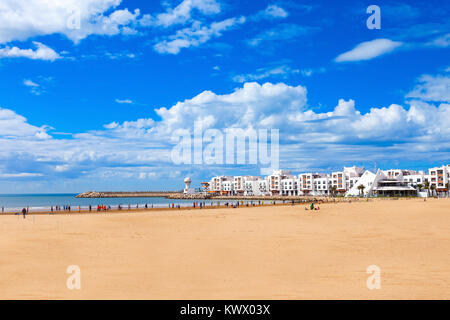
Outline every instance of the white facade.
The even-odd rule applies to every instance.
[[[358,167],[355,166],[351,167],[344,167],[344,170],[339,172],[332,172],[332,181],[331,185],[336,188],[337,193],[344,193],[346,192],[355,185],[359,178],[363,175],[364,171],[364,167]]]
[[[376,174],[373,173],[367,170],[364,173],[356,182],[354,182],[352,186],[346,194],[348,196],[361,196],[359,195],[369,196],[373,195],[373,189],[376,185]],[[364,190],[359,190],[359,186],[364,186]]]
[[[379,191],[385,196],[396,192],[400,195],[411,195],[428,181],[435,189],[437,193],[447,192],[447,187],[450,180],[450,165],[440,167],[430,168],[427,175],[422,171],[405,170],[401,169],[379,170],[375,174],[360,167],[344,167],[344,171],[338,171],[331,174],[305,173],[295,176],[286,170],[276,170],[270,175],[263,178],[256,176],[220,176],[214,177],[208,182],[201,183],[206,192],[225,195],[261,196],[272,195],[295,196],[309,195],[314,196],[323,196],[330,195],[334,186],[339,194],[350,196],[358,196],[362,194],[366,196],[376,196]],[[358,187],[364,185],[363,193]],[[191,189],[186,186],[185,191]],[[423,195],[419,191],[418,195]],[[189,182],[187,178],[185,183]]]
[[[431,168],[429,170],[429,181],[430,185],[433,185],[437,193],[444,192],[448,191],[448,185],[450,178],[450,165],[446,165],[446,166]]]
[[[230,176],[218,176],[212,178],[209,184],[209,190],[210,192],[223,193],[231,192],[233,189],[233,180],[234,178]]]
[[[314,179],[313,184],[314,192],[313,190],[313,195],[324,196],[324,195],[328,195],[330,194],[331,184],[331,177],[328,175],[317,175]]]
[[[282,195],[293,196],[298,195],[298,188],[299,180],[294,176],[290,176],[281,180],[281,193]]]
[[[290,178],[291,172],[286,170],[277,170],[272,173],[272,175],[267,176],[266,179],[268,186],[268,190],[271,195],[281,195],[281,181],[286,178]]]

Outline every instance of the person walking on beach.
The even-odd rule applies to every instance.
[[[25,220],[27,212],[27,211],[24,207],[22,210],[23,217]]]

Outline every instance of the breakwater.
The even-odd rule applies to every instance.
[[[159,197],[168,198],[171,196],[176,196],[182,194],[179,192],[172,192],[168,191],[168,192],[164,191],[156,192],[148,191],[150,192],[104,192],[91,191],[85,192],[80,194],[75,197],[78,198],[126,198],[149,197]]]
[[[301,200],[315,198],[321,198],[323,197],[300,196],[282,196],[278,195],[268,196],[223,196],[199,193],[195,194],[185,194],[181,192],[170,191],[156,192],[105,192],[89,191],[77,195],[76,198],[128,198],[139,197],[143,198],[148,197],[161,197],[176,200],[251,200],[277,200],[282,201]]]

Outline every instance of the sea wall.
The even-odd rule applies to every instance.
[[[104,192],[88,191],[90,192],[85,192],[80,194],[75,197],[78,198],[114,198],[137,197],[164,197],[169,198],[167,197],[180,194],[182,193],[172,192],[163,192],[165,191],[159,192]]]

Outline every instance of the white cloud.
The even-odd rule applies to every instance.
[[[43,175],[44,174],[36,173],[9,173],[11,174],[5,173],[0,173],[0,178],[23,178],[42,177]]]
[[[448,76],[438,75],[434,76],[430,75],[423,75],[418,79],[419,83],[412,91],[407,94],[406,98],[417,98],[426,101],[450,102],[450,77]]]
[[[168,172],[181,169],[171,162],[170,154],[174,143],[172,139],[180,130],[192,133],[194,121],[201,121],[205,129],[212,128],[222,130],[240,128],[244,129],[257,128],[280,129],[280,163],[282,167],[291,168],[297,166],[304,168],[337,166],[368,160],[405,159],[442,161],[447,160],[450,146],[450,103],[433,104],[417,99],[409,102],[409,107],[393,104],[386,107],[373,107],[367,112],[361,111],[353,100],[340,100],[332,111],[319,112],[308,106],[305,87],[288,85],[283,83],[273,84],[244,83],[242,86],[227,94],[219,94],[209,91],[205,91],[192,98],[176,103],[173,107],[156,109],[160,120],[142,119],[120,123],[115,122],[105,125],[104,129],[75,134],[70,138],[53,139],[47,132],[50,128],[33,126],[23,117],[7,109],[0,109],[0,171],[9,174],[24,172],[34,172],[49,177],[95,179],[99,177],[128,179],[149,178],[150,172]],[[198,170],[211,170],[205,166]]]
[[[130,29],[123,29],[137,24],[137,19],[140,14],[138,9],[133,13],[127,10],[129,9],[119,10],[114,9],[121,4],[122,0],[76,0],[54,1],[30,0],[1,0],[0,5],[0,43],[5,43],[16,40],[22,41],[33,37],[54,34],[62,34],[76,43],[90,35],[94,34],[103,35],[114,35],[119,34],[124,31],[129,33]]]
[[[288,12],[286,11],[282,8],[276,5],[269,5],[264,11],[265,14],[270,17],[277,18],[285,18],[288,16]]]
[[[156,14],[156,18],[150,18],[152,19],[147,23],[166,27],[177,24],[182,24],[190,20],[193,11],[197,10],[201,13],[206,15],[215,14],[219,13],[221,9],[220,4],[215,0],[183,0],[179,5],[174,8],[168,8],[165,13]]]
[[[251,74],[247,74],[237,75],[233,77],[233,81],[241,83],[258,80],[265,79],[271,77],[278,77],[285,78],[293,74],[299,74],[302,72],[298,69],[293,69],[285,64],[281,66],[272,68],[264,68],[258,69],[256,73]]]
[[[253,15],[249,16],[249,20],[258,21],[264,20],[283,19],[287,17],[288,17],[289,13],[284,9],[276,5],[268,5],[265,9],[260,11]]]
[[[347,62],[354,61],[369,60],[382,55],[389,53],[393,51],[402,45],[402,42],[397,42],[387,39],[377,39],[371,41],[363,42],[359,44],[351,50],[341,54],[334,60],[337,62]]]
[[[21,137],[25,137],[35,139],[47,139],[51,137],[45,132],[49,129],[46,126],[38,127],[28,124],[27,119],[15,113],[14,111],[0,107],[0,137],[14,138]]]
[[[29,79],[25,79],[23,83],[26,86],[30,88],[30,92],[35,95],[40,95],[45,91],[40,85],[33,81]]]
[[[39,87],[39,85],[31,80],[27,79],[25,80],[24,81],[24,85],[30,87]]]
[[[237,75],[232,78],[234,82],[242,83],[251,81],[255,81],[270,78],[280,78],[285,79],[291,76],[296,75],[300,75],[304,77],[309,77],[316,73],[321,73],[325,72],[325,68],[311,69],[312,68],[298,69],[292,68],[287,65],[280,65],[282,66],[275,67],[263,68],[257,69],[255,73],[243,74]]]
[[[244,16],[239,18],[231,18],[218,22],[214,22],[207,26],[203,26],[201,22],[197,21],[194,22],[191,27],[186,28],[179,30],[174,34],[159,42],[153,47],[158,53],[173,54],[175,55],[179,53],[182,48],[196,47],[208,41],[212,38],[221,36],[223,32],[245,22]]]
[[[30,49],[21,49],[17,47],[12,47],[6,46],[0,49],[0,58],[27,58],[35,60],[54,61],[61,58],[59,54],[52,49],[45,45],[39,42],[32,42],[37,48],[36,50]]]

